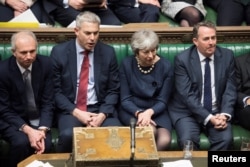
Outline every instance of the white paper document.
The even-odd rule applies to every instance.
[[[39,23],[39,22],[33,13],[30,9],[27,9],[26,11],[19,15],[15,17],[11,20],[8,22],[34,22]]]
[[[53,167],[50,163],[46,162],[46,163],[41,162],[43,161],[34,160],[34,161],[24,167]]]
[[[161,163],[163,164],[163,167],[193,167],[193,166],[190,160],[176,160],[178,161],[165,162]]]

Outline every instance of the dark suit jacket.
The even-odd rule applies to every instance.
[[[71,40],[55,46],[52,50],[51,55],[53,60],[53,64],[55,87],[55,95],[56,105],[59,110],[63,113],[67,114],[71,113],[76,106],[75,106],[74,102],[76,97],[77,83],[77,62],[75,40]],[[94,49],[94,71],[95,89],[97,97],[99,107],[99,111],[104,113],[111,114],[115,114],[116,112],[115,106],[118,101],[118,96],[120,84],[119,83],[119,77],[118,66],[114,49],[112,47],[102,43],[98,42]]]
[[[237,91],[238,91],[237,96],[237,108],[239,109],[243,109],[244,107],[243,100],[246,96],[250,96],[250,54],[246,54],[246,55],[236,57],[235,59],[236,65],[236,73]]]
[[[136,0],[108,0],[109,3],[118,4],[124,6],[134,7],[134,6],[136,2]]]
[[[200,62],[197,50],[194,45],[188,49],[184,51],[175,57],[175,84],[176,88],[174,96],[169,106],[169,110],[173,123],[184,117],[190,116],[194,116],[199,123],[204,123],[203,122],[210,113],[204,108],[201,103],[202,89],[202,75]],[[236,99],[236,89],[234,69],[234,58],[232,50],[217,47],[214,55],[215,85],[215,91],[217,102],[218,111],[220,112],[227,113],[233,116],[234,106]]]
[[[25,110],[25,87],[22,75],[17,65],[15,56],[11,56],[11,57],[1,62],[0,63],[0,115],[1,119],[14,127],[14,128],[19,129],[24,123],[28,123],[28,119]],[[38,55],[36,59],[33,64],[32,71],[32,84],[36,105],[40,114],[40,126],[51,127],[52,123],[53,113],[53,90],[52,71],[52,67],[51,63],[50,58],[43,56]]]

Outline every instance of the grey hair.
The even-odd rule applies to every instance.
[[[20,36],[21,35],[25,35],[29,36],[33,38],[36,44],[37,47],[38,43],[37,45],[37,40],[36,35],[31,31],[28,30],[24,31],[20,31],[13,34],[11,38],[11,50],[14,51],[16,50],[16,41]]]
[[[216,32],[216,28],[215,24],[210,21],[202,21],[204,22],[200,22],[195,25],[194,24],[193,31],[193,38],[198,38],[198,32],[200,27],[206,27],[214,29]]]
[[[78,15],[76,18],[76,27],[79,28],[80,28],[82,23],[84,22],[97,23],[98,23],[99,26],[101,22],[99,16],[98,16],[94,13],[87,11],[84,12],[82,12],[79,14]]]
[[[149,29],[143,29],[135,32],[132,36],[131,41],[131,46],[132,50],[136,55],[139,51],[140,50],[148,50],[157,48],[159,44],[159,38],[157,34],[153,31]]]

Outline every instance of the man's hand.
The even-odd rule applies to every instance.
[[[86,127],[100,127],[103,122],[106,118],[106,115],[103,113],[98,113],[100,114],[96,114],[96,115],[92,117],[92,121],[90,121],[88,126]]]
[[[93,120],[93,117],[97,116],[97,114],[85,111],[83,111],[77,108],[75,108],[72,113],[73,117],[74,116],[81,122],[87,126],[90,126],[90,122],[94,121]]]
[[[36,150],[35,153],[38,154],[42,154],[45,150],[45,141],[44,141],[46,137],[46,135],[43,131],[35,129],[34,129],[31,127],[27,125],[23,127],[23,132],[28,136],[30,143],[31,147],[35,149]]]
[[[5,3],[5,4],[9,6],[13,9],[15,9],[13,10],[17,12],[15,13],[22,13],[28,9],[29,7],[29,6],[20,0],[6,0]]]
[[[221,130],[226,128],[227,126],[227,117],[225,115],[221,114],[217,114],[213,116],[212,116],[210,120],[210,121],[214,126],[215,129],[221,129]]]
[[[75,9],[78,10],[82,10],[86,4],[83,0],[70,0],[68,1],[69,5],[70,6]]]
[[[151,4],[156,6],[160,8],[161,7],[159,1],[157,0],[138,0],[139,3],[146,4]]]

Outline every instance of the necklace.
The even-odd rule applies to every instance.
[[[151,72],[154,68],[154,62],[148,70],[143,70],[140,64],[139,65],[139,60],[136,56],[137,62],[137,66],[140,72],[144,73],[142,74],[147,74]]]

